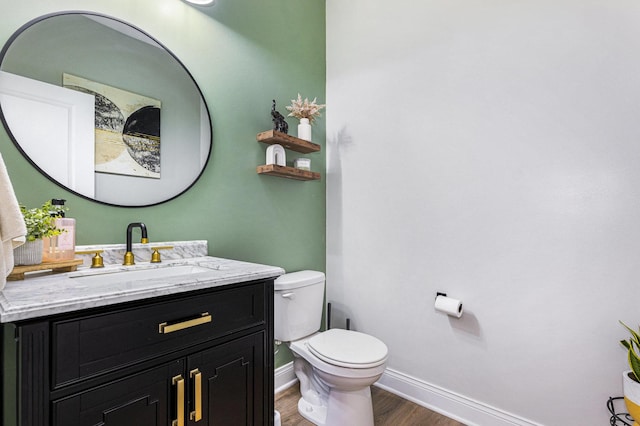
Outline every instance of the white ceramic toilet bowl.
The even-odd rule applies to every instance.
[[[298,404],[299,413],[308,420],[319,426],[374,426],[370,386],[377,381],[385,370],[388,352],[386,345],[375,337],[353,331],[333,329],[289,343],[289,346],[295,356],[294,365],[295,373],[299,380],[302,397]]]

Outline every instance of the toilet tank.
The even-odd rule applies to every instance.
[[[275,292],[274,299],[274,336],[276,340],[287,342],[294,341],[317,332],[321,327],[323,309],[325,274],[321,272],[307,270],[284,274],[275,280],[274,287]]]

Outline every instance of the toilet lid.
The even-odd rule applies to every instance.
[[[310,351],[316,356],[324,361],[334,365],[355,368],[368,368],[380,365],[386,360],[388,352],[387,346],[380,340],[372,336],[362,333],[348,330],[338,329],[331,329],[324,332],[319,333],[308,340],[307,344]]]

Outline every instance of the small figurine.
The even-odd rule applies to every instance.
[[[277,101],[273,100],[272,111],[271,109],[272,120],[274,124],[274,130],[287,134],[288,132],[288,124],[285,120],[284,116],[276,110],[276,102]]]

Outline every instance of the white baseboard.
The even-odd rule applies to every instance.
[[[495,408],[483,403],[455,393],[394,370],[388,368],[375,385],[401,397],[470,426],[542,426],[542,425]]]
[[[277,394],[281,392],[294,385],[297,381],[294,371],[293,366],[293,361],[292,361],[276,369],[274,373],[274,393]]]
[[[392,369],[387,369],[379,380],[374,385],[424,407],[470,426],[543,426],[543,425],[495,408],[483,403],[458,394]],[[275,370],[275,394],[283,391],[297,383],[292,361]]]

